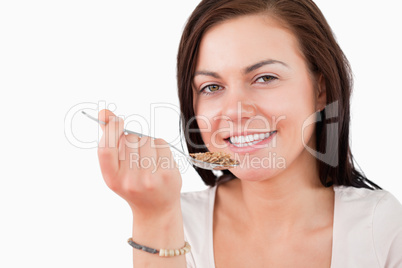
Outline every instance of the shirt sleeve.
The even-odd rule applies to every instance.
[[[379,200],[373,214],[373,242],[379,263],[379,267],[392,268],[402,268],[402,205],[393,195],[388,192],[386,192]]]

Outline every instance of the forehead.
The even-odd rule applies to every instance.
[[[196,69],[209,69],[211,64],[214,64],[214,68],[219,68],[219,65],[238,65],[245,66],[253,62],[257,62],[263,59],[274,59],[284,61],[290,61],[296,57],[302,58],[296,38],[291,31],[282,26],[279,21],[267,15],[247,15],[227,20],[219,24],[214,26],[206,32],[201,40]]]

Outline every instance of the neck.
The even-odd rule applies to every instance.
[[[260,181],[235,180],[238,185],[237,189],[238,199],[241,201],[239,205],[242,211],[242,217],[247,225],[254,231],[268,233],[271,235],[275,232],[275,236],[286,237],[296,232],[312,230],[321,226],[326,226],[332,224],[334,195],[332,187],[326,188],[320,183],[317,166],[316,159],[305,150],[303,157],[299,158],[300,161],[294,163],[284,171],[275,177]],[[305,166],[312,167],[306,170]]]

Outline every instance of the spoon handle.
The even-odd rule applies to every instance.
[[[124,129],[124,133],[139,135],[137,136],[142,137],[149,137],[153,139],[157,139],[156,138],[151,136],[142,134],[143,133],[135,132],[130,130]],[[98,119],[90,115],[84,111],[80,111],[89,118],[99,123],[99,124],[106,125],[106,123],[105,122]],[[168,145],[185,156],[187,157],[187,155],[179,149],[172,145],[173,144],[168,143]]]

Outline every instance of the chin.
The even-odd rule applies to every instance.
[[[249,168],[239,167],[237,168],[229,170],[239,179],[243,181],[253,181],[257,182],[258,181],[262,181],[273,177],[279,173],[280,173],[280,171],[276,169],[266,168]]]

